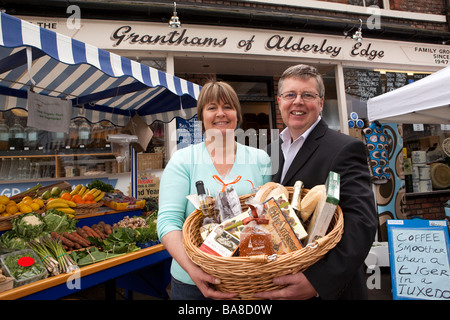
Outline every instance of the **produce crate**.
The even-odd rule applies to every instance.
[[[137,166],[138,171],[145,171],[151,169],[162,169],[163,165],[163,158],[164,154],[162,153],[139,153],[137,156]]]
[[[121,203],[113,201],[105,201],[104,204],[109,207],[115,210],[137,209],[141,209],[144,208],[145,204],[145,200],[137,200],[135,204],[123,203]]]
[[[7,277],[5,281],[0,283],[0,292],[1,292],[12,289],[14,285],[14,279],[10,277]]]
[[[0,260],[3,274],[8,277],[14,278],[14,281],[14,288],[27,284],[32,283],[32,282],[46,278],[48,275],[48,271],[32,249],[21,250],[12,252],[7,254],[0,255]],[[16,257],[18,262],[19,258],[25,256],[25,255],[30,257],[34,259],[34,263],[42,272],[33,276],[29,278],[23,279],[17,279],[13,277],[11,272],[6,263],[6,260],[10,257]]]

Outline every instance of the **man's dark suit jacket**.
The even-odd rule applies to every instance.
[[[363,269],[363,263],[374,239],[378,224],[374,195],[371,188],[369,170],[364,142],[330,129],[323,119],[322,119],[309,135],[289,168],[283,181],[280,181],[284,158],[281,149],[281,140],[279,144],[279,170],[274,173],[273,180],[287,186],[293,186],[297,180],[303,181],[305,188],[310,189],[317,184],[324,184],[330,171],[339,172],[341,181],[340,188],[340,205],[344,214],[344,232],[341,241],[321,260],[303,272],[319,294],[322,299],[367,299],[367,289]],[[267,151],[271,154],[274,167],[277,165],[276,152],[271,152],[272,144]]]

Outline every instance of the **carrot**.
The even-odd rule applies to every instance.
[[[88,236],[88,233],[87,235],[86,231],[79,227],[77,227],[77,233],[82,237],[87,240]]]
[[[78,231],[74,231],[70,233],[70,234],[78,239],[78,242],[84,246],[89,246],[90,244],[91,243],[76,232]]]
[[[104,225],[105,225],[104,221],[100,221],[96,226],[96,228],[98,228],[104,235],[105,233]]]
[[[94,238],[100,238],[101,240],[100,235],[97,234],[97,232],[95,232],[95,230],[88,226],[82,226],[83,230],[85,230],[88,235]]]
[[[106,237],[101,230],[98,229],[98,227],[94,227],[92,228],[99,236],[99,238],[103,240],[107,238]]]
[[[70,240],[59,234],[55,232],[51,232],[51,236],[56,239],[60,239],[63,245],[65,245],[69,247],[74,247],[74,243]]]
[[[63,236],[73,242],[74,242],[75,248],[77,245],[81,247],[84,247],[84,241],[79,242],[79,238],[67,232],[63,232],[62,235]],[[77,249],[79,249],[78,247]]]
[[[112,233],[112,229],[111,225],[107,224],[105,224],[105,231],[106,235],[108,235]]]

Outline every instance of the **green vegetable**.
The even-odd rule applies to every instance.
[[[44,231],[45,225],[44,221],[40,215],[32,212],[26,214],[22,214],[12,219],[12,229],[17,235],[25,240],[30,240],[35,238],[41,236],[43,231]]]
[[[0,247],[10,250],[22,250],[27,248],[27,241],[17,235],[15,231],[10,230],[5,232],[0,236]]]
[[[99,238],[88,237],[89,241],[94,244],[98,247],[102,248],[103,251],[108,252],[114,254],[130,252],[135,251],[141,249],[135,245],[137,232],[132,229],[123,227],[119,227],[114,229],[112,233],[104,240],[100,240]]]
[[[39,257],[46,268],[51,275],[56,275],[60,274],[59,265],[56,259],[53,257],[48,248],[43,242],[44,241],[33,240],[28,243],[28,247],[34,251],[38,256]]]
[[[100,251],[99,250],[99,249],[95,247],[90,247],[92,248],[86,248],[85,250],[71,251],[70,255],[73,261],[75,261],[77,265],[81,267],[87,265],[105,260],[111,258],[123,255],[123,253],[119,254],[113,254],[108,252]]]
[[[21,281],[27,279],[40,275],[46,271],[43,265],[39,263],[34,263],[30,266],[25,267],[18,264],[18,260],[23,257],[33,257],[32,250],[26,250],[24,251],[20,251],[16,253],[12,253],[7,256],[4,260],[5,265],[9,271],[10,275],[16,279],[17,281]]]
[[[47,247],[49,251],[52,255],[57,261],[59,265],[59,270],[63,273],[67,273],[79,268],[78,265],[74,262],[63,247],[60,240],[54,239],[48,236],[45,237],[42,237],[40,241]]]
[[[93,189],[95,188],[102,191],[106,192],[110,192],[114,191],[114,187],[110,184],[105,183],[97,179],[95,180],[94,180],[90,183],[87,186],[88,189]]]
[[[66,214],[54,208],[48,209],[43,219],[45,226],[44,231],[61,233],[64,232],[70,232],[76,230],[76,226],[77,220],[71,218]]]

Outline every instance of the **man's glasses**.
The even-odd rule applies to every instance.
[[[286,92],[280,95],[280,97],[287,101],[292,101],[296,99],[298,95],[300,95],[303,101],[309,101],[307,102],[314,101],[319,94],[310,92],[304,92],[297,94],[296,92],[290,91],[291,92]]]

